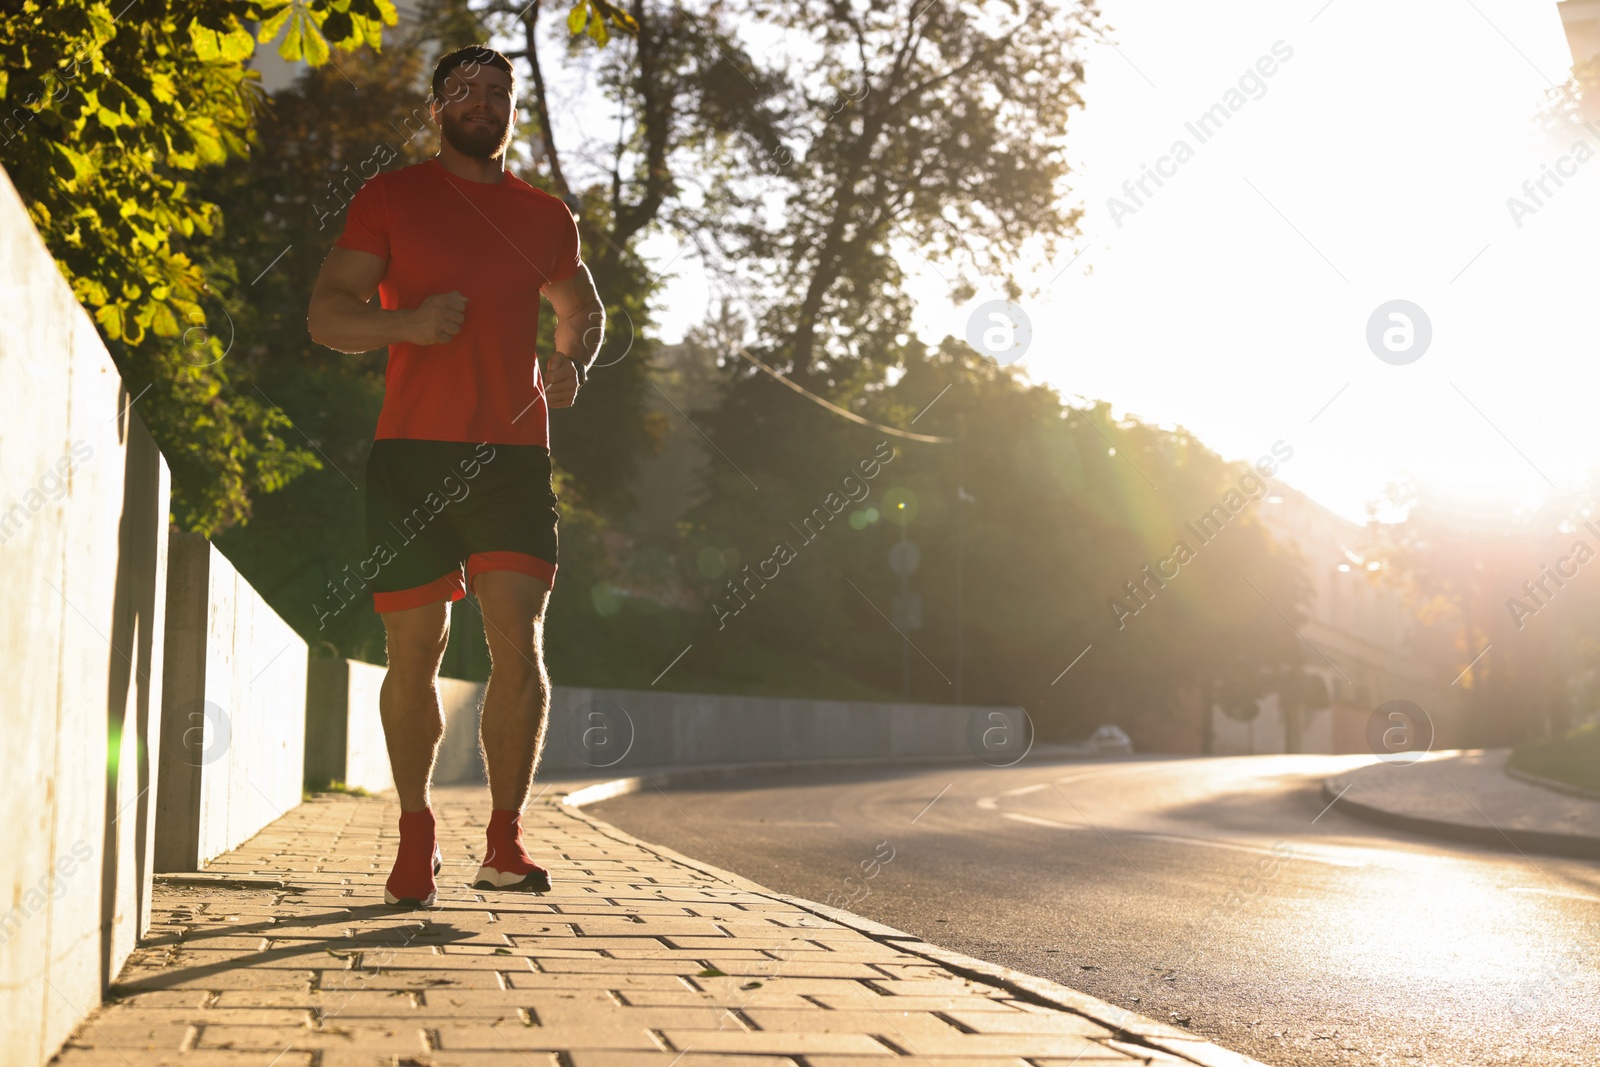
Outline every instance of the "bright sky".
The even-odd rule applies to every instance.
[[[1072,124],[1078,195],[1086,210],[1082,240],[1054,263],[1022,265],[1040,292],[1024,301],[1034,338],[1022,366],[1068,393],[1111,401],[1117,412],[1188,427],[1227,458],[1255,458],[1281,438],[1296,449],[1280,476],[1336,511],[1358,521],[1387,482],[1407,474],[1467,505],[1506,510],[1577,485],[1600,464],[1600,362],[1593,359],[1600,274],[1600,132],[1543,133],[1536,119],[1546,92],[1569,74],[1570,56],[1553,0],[1241,0],[1217,5],[1158,0],[1102,0],[1112,40],[1087,52],[1087,107]],[[1405,366],[1381,362],[1367,345],[1367,321],[1378,306],[1397,298],[1417,304],[1431,320],[1433,340],[1421,358]],[[1293,52],[1205,144],[1186,129],[1279,42]],[[1567,154],[1580,134],[1597,153],[1517,227],[1506,200]],[[673,263],[663,333],[673,339],[705,313],[703,272],[686,256]],[[1137,211],[1114,220],[1107,199],[1184,139],[1194,152]],[[937,276],[927,270],[920,327],[926,336],[964,335],[972,304],[951,310]],[[679,252],[678,242],[660,239],[661,263]]]

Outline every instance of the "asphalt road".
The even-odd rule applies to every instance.
[[[836,905],[961,952],[1057,981],[1273,1064],[1600,1065],[1600,864],[1448,844],[1376,827],[1325,807],[1320,780],[1364,760],[1318,755],[1154,761],[1024,763],[1008,769],[970,767],[776,776],[618,798],[589,809],[626,832],[743,875],[773,889]]]

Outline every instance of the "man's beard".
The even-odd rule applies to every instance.
[[[471,124],[445,114],[441,122],[442,135],[456,151],[467,157],[485,160],[491,160],[502,156],[510,139],[510,128],[508,123],[504,128]]]

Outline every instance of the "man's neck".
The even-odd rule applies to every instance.
[[[465,180],[487,184],[494,184],[504,181],[504,155],[491,159],[480,159],[464,155],[446,143],[442,145],[437,157],[440,163],[448,172]]]

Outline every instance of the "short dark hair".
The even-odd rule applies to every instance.
[[[516,73],[509,59],[500,52],[482,45],[470,45],[455,50],[440,57],[433,72],[431,85],[433,100],[438,101],[443,100],[446,82],[455,69],[462,66],[487,66],[502,70],[510,76],[515,92],[516,84]]]

